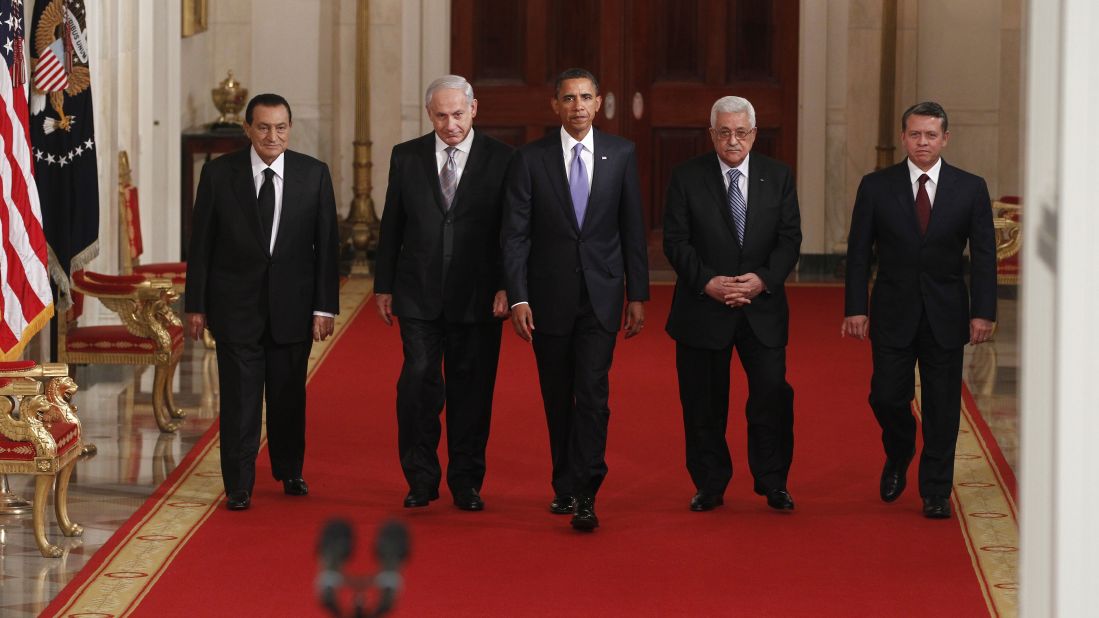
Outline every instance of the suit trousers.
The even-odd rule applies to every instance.
[[[906,347],[891,347],[872,342],[873,371],[869,401],[882,432],[882,441],[887,457],[894,460],[906,460],[914,454],[916,425],[911,406],[915,393],[915,368],[918,362],[921,382],[922,400],[921,412],[924,446],[919,465],[919,488],[922,497],[949,497],[952,487],[955,451],[960,418],[960,406],[964,347],[944,348],[937,343],[925,313],[921,318],[914,341]]]
[[[312,340],[281,345],[273,340],[268,326],[258,343],[232,343],[219,340],[216,347],[220,390],[220,412],[221,468],[226,491],[243,490],[252,491],[255,480],[255,463],[260,443],[263,403],[267,404],[267,440],[273,475],[276,480],[299,478],[302,474],[305,446],[306,375]]]
[[[761,344],[739,310],[734,317],[738,321],[732,345],[721,349],[703,349],[676,343],[676,360],[684,422],[687,469],[698,491],[714,495],[723,495],[733,472],[726,436],[729,403],[731,355],[735,346],[747,377],[748,393],[746,408],[749,468],[758,491],[785,489],[793,455],[793,389],[786,380],[786,362],[785,347],[769,348]]]
[[[441,469],[437,451],[441,436],[440,416],[445,406],[448,453],[447,483],[452,492],[468,489],[481,489],[486,469],[485,453],[489,434],[492,404],[500,350],[502,322],[498,320],[479,323],[450,323],[441,317],[433,320],[399,318],[404,360],[397,386],[398,449],[403,472],[410,487],[431,493],[436,492],[441,481]]]
[[[594,313],[582,275],[578,275],[580,295],[571,333],[561,335],[548,335],[536,330],[533,335],[533,344],[549,434],[552,463],[552,484],[555,494],[594,497],[607,473],[605,455],[609,418],[609,376],[617,334],[605,330]]]

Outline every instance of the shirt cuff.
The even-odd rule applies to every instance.
[[[313,314],[315,316],[334,318],[335,314],[319,311],[314,311]]]
[[[529,301],[520,301],[515,303],[510,306],[510,309],[514,309],[516,306],[521,305],[529,305]]]

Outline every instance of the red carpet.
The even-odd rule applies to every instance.
[[[263,455],[252,510],[238,514],[219,508],[192,537],[138,607],[136,615],[168,616],[215,615],[323,615],[313,598],[317,533],[328,517],[347,517],[356,525],[357,551],[348,571],[361,573],[371,568],[373,536],[381,520],[399,516],[411,527],[412,551],[395,616],[704,615],[781,616],[936,615],[973,616],[989,614],[958,521],[928,521],[921,516],[913,466],[909,489],[898,502],[887,506],[878,499],[877,486],[882,460],[878,429],[866,402],[870,369],[869,344],[839,339],[842,287],[797,287],[790,290],[793,316],[788,377],[795,390],[796,449],[789,488],[798,506],[793,514],[776,513],[753,493],[745,459],[744,378],[736,367],[729,435],[736,470],[723,509],[695,514],[686,509],[693,490],[683,463],[683,434],[674,367],[674,344],[662,330],[672,287],[655,285],[647,321],[654,327],[635,340],[619,341],[612,376],[609,474],[596,504],[603,527],[589,536],[571,531],[567,517],[551,515],[548,446],[532,351],[506,327],[483,493],[488,509],[480,514],[457,511],[443,486],[441,499],[425,509],[406,510],[399,507],[406,490],[397,460],[394,398],[401,353],[397,328],[385,328],[371,308],[361,312],[311,380],[306,472],[313,494],[303,499],[283,496]]]

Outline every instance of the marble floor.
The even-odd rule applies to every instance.
[[[176,402],[189,413],[177,434],[160,434],[152,415],[151,402],[152,371],[127,367],[75,366],[72,370],[80,389],[76,399],[87,439],[96,444],[99,454],[78,464],[70,488],[70,516],[86,529],[82,538],[66,539],[51,523],[50,538],[65,550],[62,558],[41,558],[34,541],[30,515],[0,515],[0,618],[35,617],[158,486],[210,426],[217,414],[215,354],[189,341],[175,381]],[[966,350],[965,378],[979,408],[1011,466],[1016,466],[1018,446],[1018,305],[1013,287],[1001,288],[999,328],[993,343]],[[25,499],[33,495],[33,485],[27,477],[9,476],[12,490]],[[668,275],[655,259],[653,281],[668,280]],[[798,276],[801,281],[835,281],[830,276]]]

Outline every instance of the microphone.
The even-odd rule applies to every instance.
[[[399,569],[409,555],[409,534],[405,525],[395,520],[390,520],[384,524],[378,534],[375,545],[375,556],[381,567],[381,571],[374,577],[374,582],[380,592],[378,604],[373,614],[379,617],[390,610],[403,581]]]
[[[339,616],[340,610],[337,601],[337,592],[344,582],[343,566],[350,556],[353,545],[353,532],[347,521],[340,519],[331,519],[325,525],[317,542],[317,553],[320,564],[320,569],[315,582],[316,593],[326,608]]]

